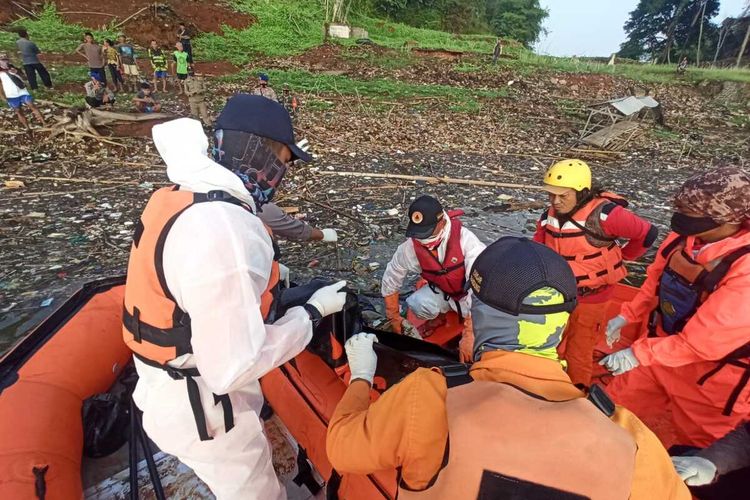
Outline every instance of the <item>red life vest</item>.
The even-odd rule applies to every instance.
[[[466,280],[465,259],[461,243],[461,235],[462,223],[458,217],[465,213],[460,210],[452,210],[447,212],[451,220],[451,228],[446,246],[445,257],[441,263],[435,252],[431,251],[416,240],[412,239],[416,256],[422,270],[421,275],[431,286],[435,287],[454,300],[458,300],[467,295],[465,288]]]
[[[123,339],[138,359],[146,364],[167,371],[173,379],[186,379],[191,404],[201,440],[212,439],[208,434],[198,392],[198,387],[193,378],[201,375],[196,368],[179,369],[168,366],[169,362],[182,355],[192,353],[190,318],[186,311],[181,310],[168,288],[163,267],[163,252],[168,233],[180,215],[196,203],[219,201],[235,204],[247,209],[248,215],[253,216],[249,208],[240,201],[221,191],[213,191],[206,194],[179,190],[179,186],[169,186],[157,190],[150,198],[136,228],[130,254],[125,289],[123,319]],[[261,299],[261,311],[265,320],[272,315],[279,282],[278,251],[274,244],[275,254],[270,279]],[[217,403],[221,402],[225,412],[225,426],[227,433],[233,425],[231,403],[227,395],[214,395]]]
[[[579,294],[584,295],[604,286],[615,284],[627,276],[627,271],[623,263],[621,248],[616,242],[616,238],[607,235],[600,223],[602,215],[607,215],[617,206],[627,206],[627,201],[616,195],[604,192],[600,197],[595,198],[573,213],[564,218],[559,218],[551,206],[542,216],[540,222],[545,231],[544,244],[554,250],[568,261],[576,277]]]

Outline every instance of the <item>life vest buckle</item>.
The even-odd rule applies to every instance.
[[[185,378],[184,374],[180,372],[180,370],[172,367],[168,365],[164,365],[164,369],[170,377],[174,380],[181,380]]]

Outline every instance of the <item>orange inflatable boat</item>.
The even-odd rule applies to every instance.
[[[109,390],[132,357],[122,340],[121,325],[124,279],[114,278],[86,284],[0,359],[0,499],[75,499],[84,497],[82,478],[83,428],[81,414],[83,402],[92,396]],[[317,330],[308,349],[289,362],[267,374],[260,382],[269,405],[299,446],[298,465],[310,464],[329,485],[337,490],[340,498],[357,500],[395,498],[397,473],[394,469],[364,476],[335,474],[325,455],[326,424],[346,387],[348,374],[343,345],[348,335],[361,327],[354,309],[344,313],[325,319]],[[419,324],[429,342],[383,332],[376,332],[380,341],[376,346],[379,359],[372,398],[420,366],[441,366],[458,362],[456,352],[451,349],[461,331],[457,319],[450,316],[430,325]],[[628,300],[636,290],[626,286],[618,286],[617,301]],[[630,326],[623,336],[634,337],[638,327]],[[618,305],[613,303],[611,315],[616,315]]]

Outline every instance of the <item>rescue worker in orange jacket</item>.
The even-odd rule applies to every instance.
[[[659,440],[627,409],[615,406],[597,386],[589,398],[572,384],[558,360],[556,349],[576,299],[576,282],[566,261],[546,247],[523,238],[505,237],[492,244],[477,258],[470,276],[475,340],[472,366],[454,365],[441,371],[420,368],[383,393],[374,403],[370,403],[370,389],[378,359],[372,348],[376,336],[366,333],[355,335],[345,344],[352,380],[329,422],[327,452],[331,463],[338,472],[362,474],[393,468],[400,469],[399,498],[556,498],[564,492],[594,499],[687,499],[691,498]]]
[[[571,316],[559,355],[568,362],[567,371],[573,383],[588,386],[591,380],[594,346],[604,335],[607,306],[616,284],[628,274],[623,260],[633,260],[643,255],[655,241],[658,234],[656,227],[626,209],[628,202],[621,197],[601,190],[593,185],[590,167],[583,161],[572,159],[557,162],[544,175],[544,188],[549,194],[550,206],[543,214],[538,222],[534,240],[550,247],[566,259],[574,272],[578,288],[578,306]],[[628,240],[622,247],[617,240]]]
[[[629,303],[623,304],[620,315],[611,320],[607,330],[608,344],[618,341],[620,330],[625,324],[650,318],[640,337],[629,347],[606,357],[600,362],[616,376],[608,388],[614,400],[630,409],[642,418],[671,414],[678,444],[705,447],[726,434],[743,421],[750,419],[750,315],[747,310],[750,299],[750,175],[736,167],[721,167],[689,178],[675,196],[675,211],[671,222],[672,230],[660,247],[637,296]]]
[[[343,308],[345,281],[318,290],[303,307],[292,307],[286,313],[275,308],[280,276],[277,252],[271,236],[254,213],[258,206],[270,199],[292,158],[310,159],[295,146],[290,119],[281,106],[265,98],[240,95],[231,98],[218,121],[225,133],[220,148],[225,154],[218,163],[207,157],[208,141],[198,120],[183,118],[153,127],[154,144],[167,165],[167,175],[175,185],[157,190],[148,202],[134,236],[125,291],[123,339],[133,351],[139,379],[132,398],[143,413],[143,429],[162,451],[173,455],[195,471],[219,500],[256,498],[264,500],[285,498],[272,466],[270,449],[258,417],[264,400],[258,378],[300,353],[311,340],[314,321]],[[232,115],[242,116],[239,122],[230,119]]]
[[[469,229],[463,227],[460,219],[461,211],[445,211],[438,200],[428,195],[422,195],[411,204],[408,211],[409,221],[406,232],[408,239],[399,246],[386,268],[381,283],[381,292],[384,298],[387,318],[390,320],[393,332],[419,336],[418,332],[400,314],[399,292],[408,273],[418,273],[427,284],[407,297],[407,305],[419,319],[430,320],[450,311],[456,311],[463,321],[464,329],[459,347],[461,359],[466,362],[470,359],[473,342],[470,311],[471,303],[465,286],[470,268],[477,256],[484,250],[485,246]]]

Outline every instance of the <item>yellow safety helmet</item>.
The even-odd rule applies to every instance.
[[[544,189],[549,192],[555,194],[562,194],[568,189],[573,189],[579,192],[585,189],[591,189],[591,172],[589,166],[583,161],[576,159],[566,159],[553,164],[547,171],[544,177]]]

